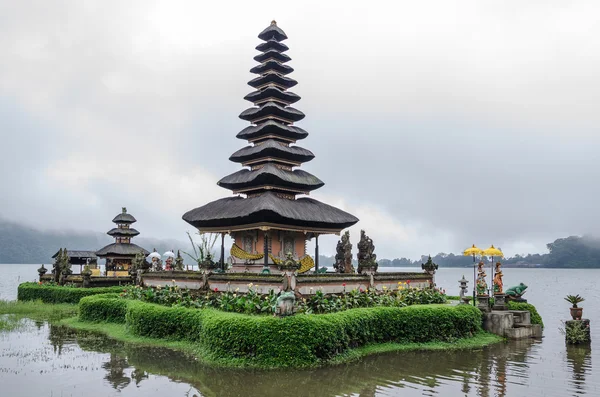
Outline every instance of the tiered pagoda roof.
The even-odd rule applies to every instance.
[[[249,71],[258,75],[247,84],[256,89],[243,98],[255,105],[241,112],[239,117],[251,124],[237,134],[237,138],[246,140],[251,144],[231,154],[230,160],[247,167],[221,179],[217,184],[236,193],[247,195],[218,200],[190,211],[183,215],[184,220],[202,231],[226,232],[259,228],[269,228],[326,233],[337,232],[356,223],[359,219],[343,211],[313,199],[295,197],[312,192],[325,184],[309,172],[295,168],[315,158],[312,152],[294,144],[308,136],[306,131],[293,124],[305,118],[305,114],[291,106],[300,100],[300,96],[287,90],[298,83],[288,76],[294,69],[286,64],[292,59],[285,53],[289,48],[281,42],[287,39],[285,32],[274,22],[257,36],[264,41],[255,48],[262,53],[253,58],[260,63]]]
[[[128,213],[125,207],[123,207],[121,212],[111,221],[118,226],[108,231],[107,234],[115,238],[115,243],[110,244],[97,251],[96,255],[100,257],[121,256],[136,256],[140,251],[149,256],[149,252],[135,244],[131,243],[131,238],[139,235],[139,231],[129,226],[137,221],[134,216]]]

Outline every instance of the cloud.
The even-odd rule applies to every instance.
[[[234,137],[246,125],[236,116],[249,105],[244,102],[258,34],[274,16],[289,36],[290,55],[299,85],[292,90],[304,98],[296,106],[308,115],[299,125],[312,135],[300,143],[318,156],[303,168],[327,182],[315,195],[345,206],[362,220],[352,231],[353,236],[363,227],[374,240],[380,257],[398,257],[459,250],[471,244],[497,244],[506,250],[543,249],[545,243],[569,234],[599,233],[600,214],[595,210],[600,167],[597,105],[600,99],[600,26],[595,22],[600,8],[597,2],[448,2],[323,2],[279,3],[266,10],[248,2],[224,2],[207,5],[201,2],[66,2],[23,1],[0,6],[0,136],[7,149],[0,161],[0,181],[6,193],[0,197],[0,216],[44,228],[77,227],[103,231],[123,204],[137,217],[142,235],[182,239],[189,226],[180,219],[185,211],[231,193],[215,186],[217,180],[239,168],[226,158],[245,144]],[[333,252],[336,240],[332,238],[322,250]]]

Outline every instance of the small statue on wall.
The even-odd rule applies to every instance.
[[[371,270],[376,271],[378,266],[376,259],[377,258],[374,252],[375,247],[373,243],[372,239],[367,236],[364,230],[361,230],[361,237],[359,243],[357,244],[358,250],[357,258],[358,260],[358,272],[363,274],[363,271],[368,269]]]
[[[352,245],[350,242],[350,235],[348,230],[342,236],[336,247],[336,251],[335,262],[333,266],[337,273],[355,273],[355,269],[352,265]]]
[[[494,294],[502,294],[503,292],[503,274],[501,268],[501,264],[502,263],[498,262],[496,264],[494,276],[493,283]]]
[[[478,264],[477,279],[476,285],[477,295],[483,296],[487,296],[488,292],[488,286],[486,280],[486,274],[484,268],[484,264],[483,262],[479,262]]]

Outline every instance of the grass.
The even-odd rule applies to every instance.
[[[71,304],[45,304],[40,301],[29,301],[25,302],[15,301],[8,301],[0,300],[0,331],[12,331],[18,329],[22,324],[21,320],[24,318],[40,321],[56,322],[62,319],[77,316],[77,305]]]
[[[242,358],[225,357],[215,357],[203,349],[198,344],[186,341],[162,339],[135,336],[128,332],[126,325],[120,324],[99,322],[99,323],[82,322],[75,318],[67,318],[60,321],[60,324],[76,329],[101,333],[115,340],[127,343],[132,343],[143,346],[160,347],[181,351],[193,357],[203,363],[216,367],[274,369],[274,366],[255,363]],[[503,341],[502,337],[484,332],[481,332],[470,338],[458,339],[452,342],[404,343],[389,343],[368,345],[350,350],[321,365],[336,365],[354,361],[366,356],[374,354],[393,352],[422,351],[445,351],[467,349],[477,349]]]
[[[482,331],[471,338],[466,338],[458,339],[452,342],[438,342],[416,343],[386,343],[369,345],[353,349],[333,359],[330,364],[340,364],[350,362],[372,354],[395,352],[420,351],[445,351],[482,348],[492,344],[501,342],[505,339],[499,336]]]

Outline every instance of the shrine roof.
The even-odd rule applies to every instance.
[[[130,256],[134,256],[141,252],[146,256],[150,254],[150,252],[139,246],[135,244],[131,243],[114,243],[108,245],[97,251],[96,250],[96,255],[100,257],[104,257],[114,255]]]
[[[182,219],[199,229],[222,228],[240,228],[244,226],[253,227],[259,224],[287,225],[306,229],[308,231],[315,231],[325,229],[338,231],[353,225],[359,219],[344,211],[311,198],[305,197],[293,200],[282,198],[273,192],[266,192],[257,196],[246,198],[237,196],[214,201],[185,213]]]
[[[311,160],[314,158],[314,154],[308,150],[298,146],[286,146],[273,139],[269,139],[259,144],[245,147],[237,151],[230,156],[230,161],[241,163],[255,159],[269,157],[297,162],[303,163]]]

